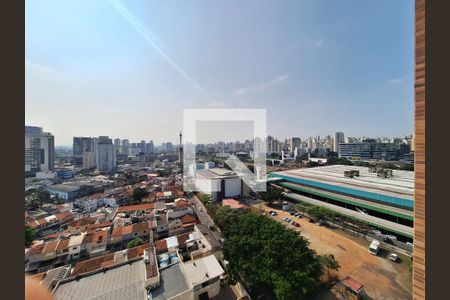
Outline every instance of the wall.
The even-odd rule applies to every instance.
[[[234,178],[230,178],[225,180],[225,197],[231,197],[240,196],[241,194],[241,179],[238,177]]]
[[[414,228],[413,281],[413,299],[425,299],[425,190],[426,192],[425,183],[425,0],[416,0],[415,21],[415,133],[414,137],[415,163],[415,187]]]

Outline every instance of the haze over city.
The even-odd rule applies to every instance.
[[[151,139],[157,144],[168,141],[176,142],[178,133],[182,128],[182,112],[185,107],[234,107],[267,108],[267,133],[280,137],[328,135],[341,130],[349,136],[400,136],[413,132],[413,112],[414,2],[378,1],[369,3],[344,1],[288,1],[281,5],[266,1],[229,1],[218,3],[203,1],[176,2],[118,1],[35,1],[26,4],[26,124],[43,127],[54,134],[56,145],[71,145],[73,137],[106,135],[138,141]]]

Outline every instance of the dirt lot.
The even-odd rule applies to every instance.
[[[369,299],[412,299],[412,289],[411,274],[409,270],[408,263],[409,258],[401,256],[398,264],[386,259],[389,254],[386,250],[381,250],[378,256],[374,256],[368,253],[368,248],[369,242],[359,238],[348,235],[341,231],[310,223],[308,218],[294,218],[301,226],[300,228],[295,227],[281,220],[287,216],[293,218],[286,212],[267,207],[264,203],[259,203],[256,201],[251,205],[259,209],[264,209],[265,211],[274,210],[278,211],[278,216],[273,217],[287,226],[301,231],[301,234],[310,241],[310,247],[320,254],[330,253],[334,255],[341,267],[338,275],[340,279],[351,276],[366,286],[365,290]],[[320,296],[320,299],[343,299],[333,290]]]

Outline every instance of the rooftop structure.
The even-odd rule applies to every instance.
[[[366,198],[370,200],[378,201],[413,209],[414,205],[413,203],[414,191],[414,172],[408,171],[393,170],[393,176],[388,178],[379,178],[376,173],[371,173],[367,167],[347,166],[337,165],[299,169],[272,173],[268,176],[282,178],[288,181],[345,194]],[[344,172],[354,170],[359,171],[359,176],[351,178],[346,178]]]
[[[343,214],[354,217],[373,226],[406,239],[412,239],[413,225],[414,191],[414,172],[395,170],[380,170],[385,172],[380,172],[379,168],[335,165],[321,167],[297,169],[270,173],[269,177],[278,179],[274,184],[289,190],[294,193],[286,193],[285,196],[293,200],[326,207]]]
[[[67,299],[110,299],[114,300],[131,299],[142,300],[146,299],[145,278],[145,261],[141,259],[136,261],[114,266],[100,270],[92,274],[86,276],[74,277],[60,281],[56,286],[53,292],[54,298],[58,300]]]

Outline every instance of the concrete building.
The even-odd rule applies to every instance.
[[[151,291],[152,296],[151,299],[160,300],[180,300],[184,299],[189,300],[212,299],[220,294],[220,278],[224,273],[224,271],[213,254],[202,258],[189,261],[185,263],[179,262],[160,269],[161,277],[161,282],[159,287]]]
[[[339,150],[339,144],[344,143],[345,143],[345,139],[344,134],[343,132],[337,132],[336,131],[335,136],[333,143],[333,150],[334,152],[338,152]]]
[[[289,145],[288,149],[291,154],[293,154],[296,148],[300,148],[301,146],[301,138],[297,137],[292,137],[289,141]]]
[[[108,136],[99,136],[96,154],[96,165],[98,170],[103,171],[109,171],[113,170],[116,166],[116,157],[115,153],[114,146],[111,140]]]
[[[83,153],[83,169],[88,169],[93,168],[96,166],[95,157],[95,152],[93,151],[87,151]]]
[[[25,173],[30,176],[35,176],[36,172],[54,171],[54,160],[55,156],[54,147],[54,137],[51,133],[43,132],[42,127],[29,126],[25,126]]]
[[[93,152],[95,151],[94,146],[94,142],[93,138],[89,137],[74,137],[73,140],[73,163],[77,166],[82,166],[83,164],[84,158],[83,156],[85,152]]]
[[[214,201],[220,201],[225,198],[241,197],[242,193],[242,180],[239,175],[234,172],[227,169],[221,168],[214,168],[210,169],[197,170],[197,174],[196,183],[198,189],[204,193],[211,195],[211,199]]]

